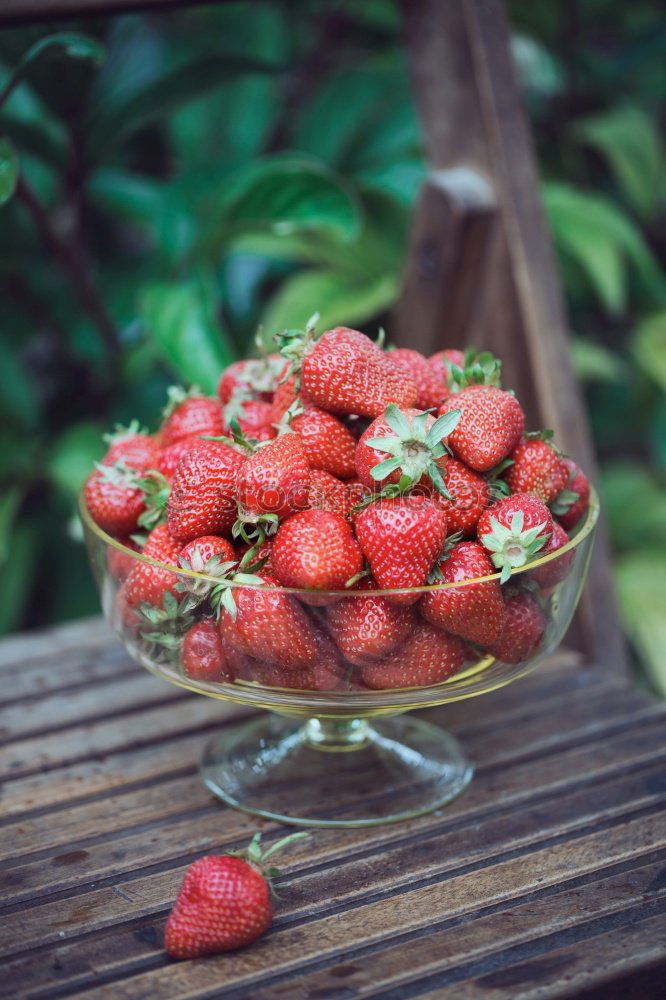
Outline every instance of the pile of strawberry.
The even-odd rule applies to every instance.
[[[178,656],[188,677],[215,682],[250,681],[290,688],[326,690],[423,686],[445,681],[468,660],[488,653],[508,663],[531,657],[544,638],[549,592],[569,573],[573,550],[511,580],[512,571],[565,545],[588,507],[589,483],[583,472],[555,448],[548,432],[525,434],[525,417],[515,394],[500,387],[500,362],[490,354],[444,349],[428,359],[412,349],[386,350],[361,333],[341,326],[318,335],[311,323],[304,331],[287,330],[278,337],[279,354],[234,363],[220,375],[217,398],[172,389],[162,425],[153,437],[134,426],[111,437],[107,454],[86,482],[85,499],[92,518],[110,535],[162,565],[156,566],[110,546],[109,571],[118,584],[117,615],[122,628]],[[502,577],[455,589],[413,590],[438,582],[464,582],[498,573]],[[205,575],[205,580],[172,571],[179,568]],[[308,591],[300,594],[284,593],[284,587]]]

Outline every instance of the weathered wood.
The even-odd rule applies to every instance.
[[[4,962],[0,996],[51,999],[58,997],[267,997],[362,996],[437,995],[445,989],[474,997],[487,975],[501,974],[493,993],[512,1000],[522,972],[525,990],[544,980],[544,996],[555,996],[567,985],[551,956],[570,953],[575,975],[588,986],[609,977],[584,965],[587,942],[638,924],[648,931],[643,944],[611,962],[614,976],[646,975],[655,965],[654,913],[665,904],[666,841],[664,759],[666,709],[567,656],[490,697],[428,711],[427,716],[454,727],[477,762],[477,775],[468,792],[442,811],[403,824],[351,831],[320,830],[285,856],[286,883],[272,932],[254,946],[235,955],[180,965],[168,961],[161,947],[162,926],[186,865],[196,857],[243,843],[259,827],[269,842],[281,835],[278,826],[225,808],[207,794],[195,773],[195,759],[208,730],[239,717],[243,710],[178,691],[158,704],[170,688],[118,657],[116,685],[95,661],[113,662],[108,647],[99,646],[102,627],[97,620],[49,640],[69,647],[68,657],[77,663],[76,682],[70,670],[35,697],[41,735],[22,737],[33,728],[16,714],[22,703],[14,699],[8,712],[13,728],[3,756],[17,751],[21,777],[8,773],[0,803],[0,950]],[[40,637],[0,643],[6,676],[15,676],[17,663],[37,677],[47,650]],[[95,695],[117,713],[113,719],[95,705]],[[64,712],[48,726],[48,707]],[[67,692],[75,699],[65,713]]]
[[[571,367],[567,327],[555,263],[539,195],[536,164],[512,63],[508,28],[501,0],[401,0],[416,98],[423,124],[426,153],[434,172],[423,191],[410,242],[402,301],[397,308],[390,335],[396,342],[430,352],[437,347],[471,344],[492,350],[502,358],[505,384],[516,389],[531,427],[552,427],[562,447],[595,476],[595,462],[582,402]],[[601,526],[587,586],[569,638],[587,657],[612,669],[625,670],[624,644],[613,597],[607,541]],[[452,200],[462,177],[477,179],[471,207]],[[482,227],[474,219],[482,204],[491,207]],[[445,186],[441,177],[458,179]]]

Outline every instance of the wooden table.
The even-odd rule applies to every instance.
[[[100,620],[93,620],[0,642],[4,697],[0,845],[3,889],[0,946],[3,962],[0,992],[7,997],[175,998],[190,997],[281,998],[285,1000],[372,997],[526,998],[563,996],[656,997],[666,969],[665,707],[565,653],[520,682],[491,696],[428,712],[461,736],[478,766],[471,789],[444,810],[408,823],[357,831],[321,830],[286,853],[284,899],[269,935],[244,952],[182,964],[166,959],[161,944],[164,921],[186,865],[204,853],[243,844],[258,826],[268,842],[285,830],[234,811],[211,799],[194,771],[205,734],[237,717],[241,710],[167,686],[131,663]]]

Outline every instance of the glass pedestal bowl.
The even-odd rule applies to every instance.
[[[204,782],[213,793],[231,806],[282,822],[321,827],[355,827],[407,819],[438,808],[458,795],[469,784],[474,769],[457,741],[445,731],[408,713],[412,710],[440,705],[492,692],[532,670],[559,645],[572,618],[585,579],[599,510],[594,493],[588,510],[566,546],[515,571],[503,588],[506,601],[528,610],[515,615],[514,635],[503,632],[501,649],[493,652],[445,633],[425,620],[422,613],[435,596],[488,582],[499,587],[499,574],[471,582],[435,585],[404,591],[301,591],[285,588],[230,585],[239,614],[222,629],[215,622],[206,595],[218,579],[163,565],[130,550],[102,531],[92,520],[82,499],[80,507],[86,542],[106,618],[132,657],[158,677],[197,693],[249,707],[250,719],[220,731],[205,747],[199,768]],[[154,574],[157,592],[165,582],[171,587],[160,609],[133,606],[127,599],[126,580],[130,573]],[[345,627],[351,621],[365,623],[356,631]],[[383,652],[376,646],[376,625],[382,638]],[[385,616],[392,620],[388,639]]]

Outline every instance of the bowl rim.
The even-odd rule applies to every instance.
[[[446,583],[427,584],[419,587],[386,589],[377,589],[357,591],[350,588],[339,590],[321,590],[313,588],[295,588],[262,583],[254,584],[229,581],[226,586],[242,589],[258,589],[295,596],[330,595],[339,597],[360,596],[389,596],[399,594],[424,594],[500,580],[501,575],[499,571],[491,575]],[[140,562],[201,582],[219,584],[219,578],[158,561],[127,547],[96,524],[89,511],[85,499],[85,483],[78,493],[78,509],[84,527],[106,545]],[[574,549],[588,537],[598,522],[600,511],[599,497],[595,488],[590,484],[589,504],[584,519],[580,520],[574,535],[566,544],[550,553],[513,570],[507,584],[521,574],[544,566]]]

